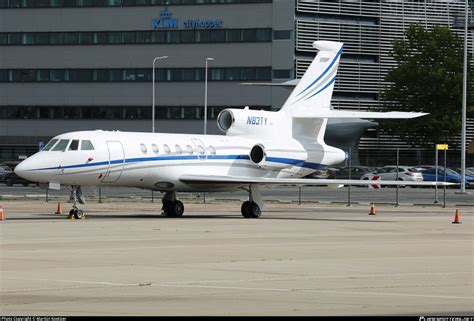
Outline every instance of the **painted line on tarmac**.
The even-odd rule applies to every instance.
[[[315,293],[338,294],[360,295],[379,296],[392,296],[415,297],[433,298],[452,299],[465,299],[472,300],[472,297],[452,296],[434,295],[414,294],[404,293],[370,292],[341,291],[316,290],[302,289],[292,289],[270,288],[242,287],[223,286],[189,285],[151,285],[158,287],[165,287],[188,288],[197,288],[220,289],[238,290],[247,291],[252,290],[256,291],[277,292],[294,292]]]

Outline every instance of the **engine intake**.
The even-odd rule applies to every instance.
[[[226,132],[231,128],[235,121],[235,118],[231,110],[226,109],[219,113],[217,121],[218,126],[221,131]]]
[[[256,145],[254,146],[253,146],[250,152],[250,160],[255,164],[261,164],[265,159],[265,151],[262,145]]]

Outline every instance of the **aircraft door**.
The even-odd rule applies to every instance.
[[[204,143],[199,139],[192,139],[192,141],[194,145],[197,152],[198,159],[204,160],[207,159],[207,150],[205,147]]]
[[[108,169],[106,174],[102,180],[103,183],[114,183],[118,181],[122,173],[124,166],[125,159],[124,150],[121,142],[115,141],[107,141],[107,145],[109,157]]]

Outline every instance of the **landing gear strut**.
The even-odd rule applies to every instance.
[[[69,218],[75,217],[73,218],[78,219],[83,219],[86,217],[85,216],[82,210],[81,210],[77,207],[77,203],[81,204],[85,204],[85,199],[82,193],[82,191],[81,186],[71,186],[71,191],[70,198],[73,202],[72,208],[69,212]]]
[[[165,195],[162,200],[163,207],[162,208],[164,214],[169,217],[180,217],[183,215],[184,211],[184,206],[182,202],[176,199],[176,192],[172,191],[174,192],[166,192]]]
[[[263,201],[261,197],[260,191],[256,185],[251,185],[249,189],[249,201],[245,201],[242,205],[241,208],[241,212],[244,218],[258,218],[261,216],[263,207]]]

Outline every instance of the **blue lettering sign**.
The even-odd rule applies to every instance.
[[[172,19],[172,12],[167,8],[160,11],[160,19],[152,19],[152,29],[177,29],[179,26],[178,19]],[[194,20],[188,19],[181,24],[184,29],[210,29],[221,28],[223,24],[223,20],[204,20],[202,21],[198,19]]]
[[[268,118],[264,117],[248,116],[247,121],[247,125],[257,125],[266,126],[267,124],[267,119]]]

